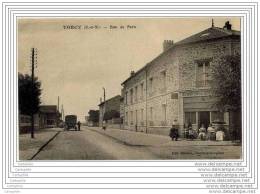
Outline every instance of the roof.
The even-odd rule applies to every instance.
[[[42,105],[39,107],[39,111],[42,113],[56,113],[57,111],[57,106],[55,105]]]
[[[117,98],[119,98],[120,101],[121,97],[120,95],[117,95],[105,101],[106,102],[113,100]],[[104,102],[102,102],[97,106],[100,106],[104,104]]]
[[[207,41],[229,37],[235,36],[240,37],[240,31],[232,30],[227,30],[222,28],[216,27],[211,27],[207,29],[188,37],[180,41],[175,43],[171,48],[165,51],[159,55],[150,62],[140,69],[132,76],[128,77],[122,84],[126,83],[129,80],[140,72],[147,67],[154,61],[165,54],[166,53],[167,53],[178,46],[196,43],[200,42]]]
[[[176,43],[175,45],[179,45],[193,43],[202,41],[206,41],[209,40],[222,38],[227,37],[234,35],[236,36],[240,36],[240,32],[239,31],[231,30],[227,30],[222,28],[216,27],[212,27],[189,37]]]

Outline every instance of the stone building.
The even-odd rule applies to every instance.
[[[117,116],[108,120],[107,121],[106,123],[111,125],[112,128],[113,126],[113,124],[120,124],[120,104],[121,98],[120,94],[109,99],[104,102],[102,102],[98,105],[99,107],[99,125],[100,127],[103,126],[104,121],[103,117],[104,119],[105,114],[109,113],[110,114],[118,113],[118,118]]]
[[[223,28],[213,26],[203,31],[193,35],[185,39],[175,43],[171,40],[164,41],[163,46],[163,52],[157,57],[136,72],[132,72],[129,78],[122,83],[123,88],[124,106],[124,127],[125,129],[168,135],[171,126],[173,122],[177,122],[180,129],[179,133],[183,135],[183,127],[184,123],[191,123],[193,128],[198,129],[202,123],[207,127],[209,123],[216,121],[220,121],[224,122],[226,127],[229,127],[229,112],[221,112],[214,106],[216,99],[212,94],[211,86],[212,82],[210,72],[210,68],[215,59],[227,55],[240,54],[240,32],[231,29],[231,24],[227,23]]]

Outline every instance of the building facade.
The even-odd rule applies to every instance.
[[[104,123],[104,119],[105,114],[109,113],[113,114],[118,113],[118,117],[117,115],[115,118],[108,119],[110,120],[105,119],[106,120],[106,124],[110,124],[113,128],[113,124],[120,124],[120,104],[121,98],[120,94],[109,99],[104,102],[102,102],[98,105],[99,107],[99,126],[102,127]]]
[[[223,122],[226,128],[230,126],[229,119],[229,113],[219,111],[215,106],[217,99],[212,93],[211,85],[213,84],[210,71],[213,64],[222,56],[240,54],[240,32],[231,29],[231,25],[227,22],[223,28],[214,27],[214,26],[176,43],[170,40],[163,42],[163,52],[157,57],[135,73],[133,71],[129,78],[122,83],[123,88],[124,106],[124,128],[126,129],[159,134],[168,135],[172,123],[178,123],[179,127],[179,134],[183,135],[183,127],[185,123],[191,123],[193,128],[197,129],[203,124],[207,127],[210,123],[217,122]]]
[[[60,123],[61,115],[58,110],[56,105],[41,105],[39,108],[39,114],[38,112],[39,120],[39,128],[51,128],[58,127],[59,121]]]

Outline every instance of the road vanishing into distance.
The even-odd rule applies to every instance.
[[[114,160],[141,159],[159,159],[156,155],[152,154],[149,150],[144,147],[136,146],[132,146],[126,145],[122,142],[110,137],[99,133],[88,128],[83,126],[80,131],[66,131],[62,132],[41,151],[34,159],[43,160]]]
[[[236,159],[240,158],[241,152],[241,145],[235,145],[231,142],[202,141],[198,140],[190,141],[186,140],[172,141],[169,137],[138,132],[132,132],[125,130],[113,129],[108,129],[105,131],[99,128],[95,128],[82,126],[80,131],[62,131],[35,156],[33,160],[140,160],[183,159]]]

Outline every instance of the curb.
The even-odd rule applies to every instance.
[[[131,144],[125,141],[118,139],[118,138],[108,134],[103,131],[95,130],[97,129],[92,129],[88,128],[88,130],[101,134],[105,136],[109,137],[114,140],[125,145],[130,146],[147,147],[157,147],[158,145],[145,145],[141,144],[142,145],[138,144]],[[238,143],[230,143],[228,144],[224,143],[222,144],[210,144],[194,145],[191,146],[242,146]],[[170,141],[165,143],[159,144],[160,145],[162,145],[162,146],[166,144],[167,143],[171,142],[171,139]],[[180,145],[181,147],[184,145]],[[174,146],[176,146],[175,144]],[[177,147],[179,147],[178,145]]]
[[[38,149],[38,151],[28,160],[33,160],[43,149],[45,147],[58,135],[61,131],[58,131],[57,133],[44,144]]]

